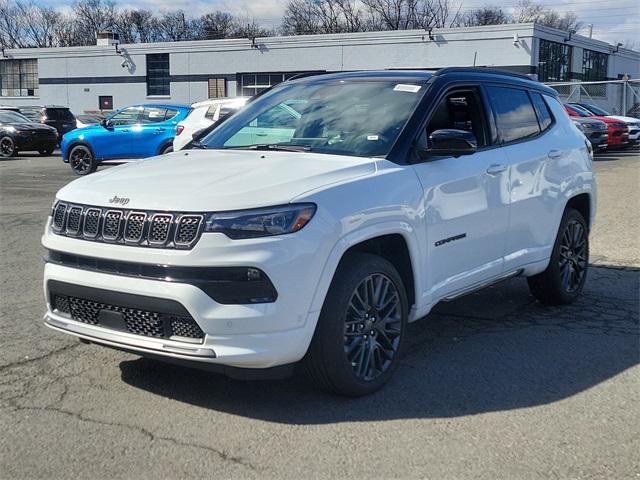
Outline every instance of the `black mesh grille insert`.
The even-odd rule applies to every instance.
[[[95,237],[98,233],[99,221],[101,213],[100,209],[88,209],[85,215],[84,229],[83,230],[84,235],[91,237]]]
[[[74,206],[69,209],[66,227],[67,231],[72,234],[78,234],[80,230],[82,211],[82,207]]]
[[[131,212],[127,219],[124,236],[125,240],[130,241],[140,241],[142,237],[146,218],[146,213]]]
[[[193,242],[197,237],[203,217],[199,215],[183,215],[180,219],[176,230],[175,239],[176,244],[183,244],[187,245]]]
[[[104,219],[103,228],[103,238],[106,240],[115,240],[118,238],[120,231],[120,225],[122,217],[122,211],[108,211],[105,215]]]
[[[65,215],[67,207],[67,204],[59,203],[56,208],[53,217],[53,225],[56,230],[62,230],[64,226]]]
[[[204,333],[193,319],[187,316],[169,315],[154,311],[143,309],[126,307],[77,297],[54,294],[53,299],[53,309],[68,315],[74,320],[93,325],[101,325],[101,313],[105,311],[119,313],[124,321],[124,329],[133,334],[159,338],[168,338],[176,336],[191,339],[204,339]],[[104,328],[113,328],[110,324]]]
[[[153,217],[150,229],[149,236],[149,242],[151,243],[162,244],[166,242],[168,238],[171,225],[173,219],[172,215],[166,215],[160,214]]]

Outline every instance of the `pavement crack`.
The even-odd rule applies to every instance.
[[[36,357],[18,360],[8,363],[4,365],[0,366],[0,372],[4,372],[10,369],[32,363],[38,362],[44,360],[61,353],[67,352],[73,350],[77,348],[82,344],[79,343],[73,343],[66,346],[51,351],[44,355]]]

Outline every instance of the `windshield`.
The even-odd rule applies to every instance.
[[[0,123],[30,123],[29,119],[18,113],[11,111],[0,111]]]
[[[584,108],[586,108],[590,111],[594,113],[596,115],[605,116],[609,116],[610,114],[602,109],[590,104],[584,106]]]
[[[282,84],[252,102],[199,141],[203,147],[221,149],[234,148],[297,149],[332,154],[360,156],[384,156],[388,154],[396,139],[415,109],[426,88],[424,83],[403,83],[396,80],[349,79],[343,80]]]
[[[571,107],[570,108],[580,116],[583,117],[589,117],[594,116],[594,114],[582,107],[578,105],[573,104],[569,106]]]

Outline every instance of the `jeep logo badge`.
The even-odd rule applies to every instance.
[[[119,197],[116,195],[114,195],[114,197],[110,199],[109,198],[109,203],[114,204],[118,204],[123,206],[129,203],[130,199],[129,198]]]

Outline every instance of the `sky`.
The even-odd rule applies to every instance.
[[[631,40],[640,45],[640,0],[541,0],[542,5],[551,7],[560,13],[575,12],[585,24],[593,24],[593,37],[612,43],[619,41]],[[288,0],[115,0],[118,6],[128,8],[142,8],[157,11],[181,9],[195,15],[217,10],[227,11],[243,18],[250,18],[267,27],[278,27]],[[508,12],[519,0],[450,0],[451,8],[454,12],[459,8],[463,11],[486,5],[500,6]],[[67,10],[74,0],[40,0],[40,3]],[[587,35],[588,27],[577,33]]]

